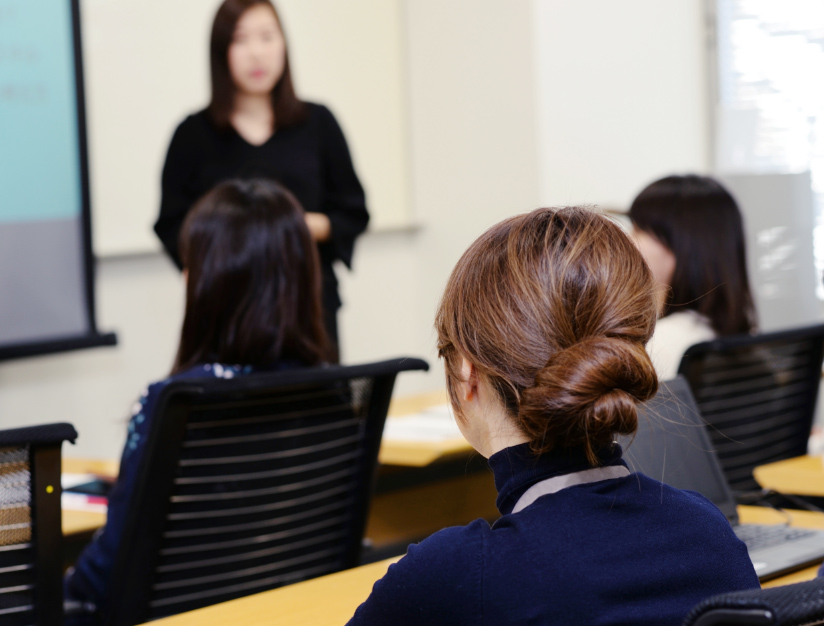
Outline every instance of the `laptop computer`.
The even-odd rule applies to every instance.
[[[824,559],[824,531],[794,528],[784,525],[739,524],[734,497],[714,452],[705,426],[686,380],[679,377],[661,384],[659,393],[642,407],[639,413],[639,426],[635,437],[619,437],[618,441],[624,449],[624,458],[632,471],[637,471],[676,488],[696,491],[711,500],[729,520],[738,537],[745,543],[759,579],[763,581],[815,563]]]

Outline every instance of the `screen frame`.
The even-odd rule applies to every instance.
[[[115,333],[99,333],[97,326],[95,303],[95,258],[92,245],[91,206],[84,74],[82,52],[81,22],[79,0],[65,0],[70,3],[72,47],[75,85],[75,100],[77,116],[77,131],[81,200],[81,237],[83,249],[82,257],[83,261],[84,297],[88,327],[87,334],[55,338],[42,341],[30,341],[0,346],[0,361],[105,346],[118,345]]]

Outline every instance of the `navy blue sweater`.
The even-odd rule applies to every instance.
[[[480,519],[467,526],[444,529],[415,546],[376,583],[369,598],[359,608],[349,625],[510,625],[521,624],[618,625],[679,625],[693,605],[713,594],[760,586],[745,548],[718,509],[700,494],[673,489],[641,474],[571,487],[542,497],[517,514],[510,513],[519,497],[533,484],[550,477],[589,468],[583,453],[564,452],[534,457],[525,444],[502,450],[489,459],[499,494],[497,504],[502,516],[492,527]],[[623,464],[619,446],[601,456],[606,465]]]

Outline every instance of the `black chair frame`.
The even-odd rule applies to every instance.
[[[76,441],[77,433],[72,425],[65,423],[58,423],[11,429],[0,432],[0,449],[28,448],[30,479],[31,543],[0,547],[0,588],[4,587],[3,578],[6,573],[13,573],[14,568],[3,568],[3,553],[31,549],[33,558],[31,565],[34,603],[34,625],[39,626],[57,626],[63,623],[61,492],[61,448],[64,440]],[[6,618],[0,616],[0,623],[13,618],[11,614]]]
[[[765,589],[759,589],[728,593],[710,597],[697,605],[685,619],[683,626],[809,626],[824,625],[824,577],[810,581]]]
[[[690,346],[681,360],[679,371],[688,381],[704,418],[708,424],[710,435],[730,484],[736,490],[759,489],[750,471],[757,465],[805,454],[807,442],[814,418],[824,356],[824,324],[752,336],[744,335],[722,338]],[[782,351],[796,351],[789,356],[782,356]]]
[[[359,490],[353,510],[355,517],[350,523],[358,535],[358,541],[349,546],[344,557],[346,569],[357,565],[360,555],[360,541],[365,531],[369,503],[374,486],[380,441],[396,376],[401,371],[428,370],[428,365],[420,359],[404,358],[366,365],[307,368],[271,373],[251,374],[230,380],[212,378],[183,380],[170,383],[161,391],[156,410],[156,416],[150,428],[130,513],[112,575],[111,607],[103,617],[103,624],[119,626],[141,623],[150,618],[151,585],[167,513],[175,474],[188,419],[193,406],[222,401],[236,393],[246,397],[258,394],[271,394],[273,389],[289,392],[349,380],[371,378],[373,382],[363,441],[364,474],[359,478]]]

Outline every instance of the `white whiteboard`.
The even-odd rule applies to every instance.
[[[161,168],[175,126],[188,114],[205,107],[209,98],[208,42],[212,19],[221,0],[83,0],[81,5],[88,114],[94,251],[99,255],[131,254],[161,249],[152,229],[159,208]],[[366,191],[372,229],[398,227],[411,222],[409,205],[401,0],[281,0],[277,1],[289,43],[293,75],[300,97],[324,103],[332,109],[344,129],[360,177]]]

